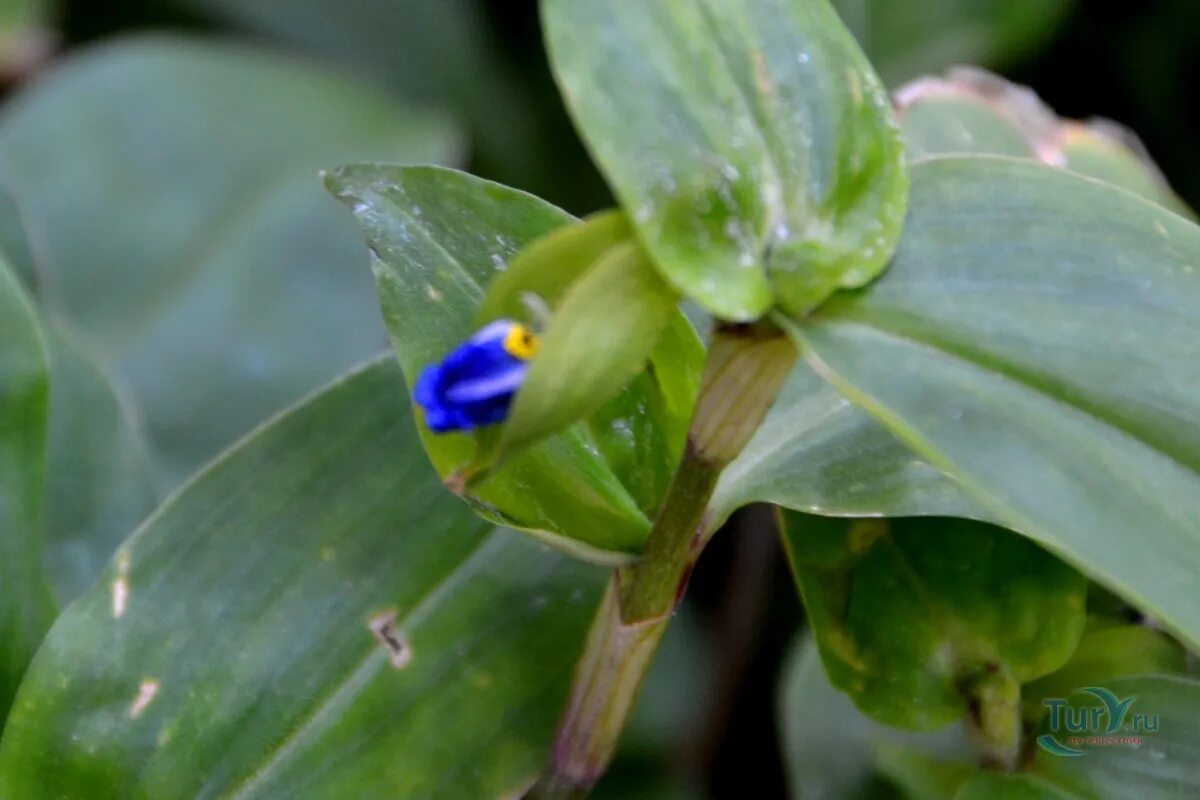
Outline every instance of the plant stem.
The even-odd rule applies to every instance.
[[[707,509],[722,469],[739,453],[761,423],[796,359],[795,345],[776,331],[749,326],[722,326],[715,331],[685,450],[641,556],[634,565],[615,571],[590,632],[585,652],[577,668],[565,715],[560,722],[549,770],[529,796],[549,800],[585,796],[609,765],[667,625],[684,594],[692,570],[706,542]]]
[[[976,681],[971,690],[972,700],[972,713],[968,720],[967,730],[983,766],[995,769],[1012,770],[1016,764],[1020,748],[1021,718],[1020,683],[1007,674],[997,672],[987,674]]]

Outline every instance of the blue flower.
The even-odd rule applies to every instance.
[[[506,418],[513,398],[526,376],[530,360],[537,352],[538,340],[534,333],[524,325],[508,320],[501,320],[485,326],[438,363],[426,367],[418,378],[414,390],[414,399],[423,408],[426,424],[433,432],[466,431],[501,422]]]

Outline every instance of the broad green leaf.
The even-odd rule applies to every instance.
[[[1080,746],[1087,754],[1081,757],[1064,757],[1039,749],[1032,770],[1075,796],[1083,798],[1135,798],[1149,800],[1197,797],[1200,793],[1200,681],[1173,676],[1142,676],[1114,679],[1102,685],[1120,699],[1135,698],[1126,715],[1125,723],[1132,726],[1137,715],[1149,716],[1157,722],[1157,730],[1142,732],[1125,730],[1113,735],[1141,737],[1141,745]],[[1092,696],[1076,694],[1069,699],[1078,706],[1094,707],[1102,705]],[[1102,729],[1094,735],[1107,735]]]
[[[6,263],[0,260],[0,720],[4,717],[24,670],[54,615],[54,604],[42,570],[42,498],[48,409],[48,372],[42,335],[35,310]]]
[[[160,495],[137,412],[104,373],[79,340],[53,321],[45,326],[51,382],[44,509],[46,563],[48,575],[60,604],[65,605],[90,586],[121,542],[156,505]]]
[[[910,156],[915,161],[943,155],[962,154],[995,155],[1029,158],[1113,184],[1184,215],[1191,214],[1172,190],[1136,135],[1115,123],[1100,119],[1084,123],[1062,119],[1031,90],[979,69],[958,67],[949,71],[945,77],[928,77],[913,82],[896,91],[896,106]]]
[[[1072,0],[833,0],[835,5],[884,78],[892,85],[919,75],[963,63],[1001,65],[1034,49],[1053,35],[1073,4]]]
[[[581,644],[605,577],[603,572],[560,556],[531,540],[483,523],[443,490],[426,462],[406,408],[400,371],[390,357],[346,378],[256,432],[197,476],[121,548],[100,581],[59,619],[28,673],[0,744],[0,794],[7,798],[295,798],[516,797],[542,767]]]
[[[353,210],[371,246],[380,301],[393,344],[411,386],[424,366],[441,358],[472,333],[487,284],[520,249],[572,221],[568,214],[527,194],[451,170],[420,167],[392,167],[367,164],[341,168],[326,177],[330,190]],[[675,397],[664,393],[662,405],[646,377],[598,412],[599,417],[540,442],[470,488],[468,500],[491,519],[534,532],[582,557],[609,562],[628,558],[643,542],[661,494],[651,497],[645,489],[663,485],[684,444],[677,424],[658,424],[656,414],[676,415]],[[476,448],[474,437],[463,434],[434,435],[421,425],[423,441],[438,472],[447,477],[472,460]],[[610,460],[609,444],[617,446],[634,461],[633,468],[620,468]],[[681,355],[695,352],[677,331],[672,348]],[[693,366],[680,362],[673,385],[685,379]],[[606,432],[598,443],[594,428],[599,423]]]
[[[555,72],[582,134],[663,275],[684,294],[723,319],[748,320],[762,315],[777,302],[794,315],[806,312],[838,288],[864,285],[883,269],[900,233],[907,187],[900,136],[886,94],[867,61],[825,0],[675,0],[653,3],[600,0],[542,0],[543,17]]]
[[[550,434],[555,433],[592,414],[621,393],[625,386],[644,370],[658,340],[676,310],[677,297],[649,263],[639,244],[629,241],[611,250],[567,290],[543,338],[525,381],[515,397],[511,413],[503,428],[500,447],[502,455],[514,454]]]
[[[808,364],[800,363],[794,368],[769,415],[739,457],[724,470],[711,505],[715,528],[737,508],[755,502],[764,502],[817,514],[858,517],[937,515],[971,517],[983,515],[960,486],[913,451],[814,372]]]
[[[962,786],[961,790],[954,796],[954,800],[1080,800],[1080,796],[1062,789],[1054,784],[1033,775],[1017,774],[1006,774],[992,771],[980,770]],[[1144,797],[1140,794],[1131,796]]]
[[[842,521],[785,512],[785,544],[831,683],[849,695],[865,714],[887,724],[914,730],[932,730],[963,718],[969,709],[971,683],[993,673],[1022,683],[1046,675],[1066,662],[1077,645],[1085,620],[1086,581],[1082,576],[1028,540],[991,526],[963,520],[927,519]]]
[[[1094,628],[1085,633],[1070,660],[1060,669],[1022,688],[1022,699],[1027,719],[1039,720],[1047,709],[1041,704],[1044,698],[1063,698],[1082,687],[1104,685],[1112,679],[1132,675],[1159,674],[1182,674],[1185,669],[1185,653],[1179,645],[1159,631],[1139,625],[1117,624]]]
[[[1200,641],[1200,607],[1194,601],[1200,567],[1200,392],[1193,347],[1200,329],[1200,227],[1118,189],[1042,166],[1004,159],[946,157],[915,168],[914,201],[901,248],[887,276],[866,291],[835,303],[809,324],[793,328],[812,367],[955,483],[975,502],[975,515],[1027,534],[1148,613],[1193,645]],[[875,512],[890,513],[883,497]],[[935,504],[922,513],[943,513]]]
[[[906,516],[928,514],[988,518],[988,513],[974,505],[961,486],[937,470],[823,380],[805,364],[795,369],[768,419],[740,457],[724,473],[714,501],[715,517],[724,520],[735,508],[760,500],[812,512],[842,516]],[[920,94],[900,103],[905,129],[915,156],[949,153],[962,151],[1001,152],[1002,146],[987,146],[994,122],[1006,125],[1014,137],[1021,134],[988,106],[980,106],[979,127],[968,116],[958,113],[957,103],[976,105],[978,100],[944,94],[945,82],[937,81]],[[1178,202],[1170,192],[1158,199],[1171,209]],[[1131,160],[1136,151],[1124,150]]]
[[[949,760],[969,756],[962,731],[955,727],[933,733],[914,734],[885,726],[868,718],[854,706],[849,698],[830,684],[814,641],[807,637],[799,640],[784,663],[780,703],[780,722],[784,759],[792,797],[802,800],[861,800],[875,796],[874,790],[880,779],[875,769],[881,757],[881,747],[902,748],[908,753],[914,749]]]
[[[451,151],[455,139],[441,121],[396,106],[387,98],[316,66],[241,46],[166,37],[129,39],[68,59],[10,102],[0,119],[0,182],[10,190],[37,247],[36,294],[45,307],[72,325],[107,370],[128,386],[143,411],[151,447],[170,486],[264,417],[379,350],[387,339],[374,310],[370,280],[360,267],[364,252],[353,226],[322,193],[317,173],[321,166],[354,158],[442,159]]]

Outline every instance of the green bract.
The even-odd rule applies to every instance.
[[[660,280],[641,272],[633,243],[615,245],[622,261],[600,255],[592,270],[592,256],[606,251],[609,236],[601,231],[601,246],[590,245],[588,228],[606,224],[602,218],[555,235],[571,237],[577,229],[583,238],[565,243],[587,256],[550,263],[535,257],[538,247],[557,247],[552,238],[516,260],[520,274],[564,267],[568,279],[521,279],[510,296],[501,291],[481,313],[487,286],[523,248],[574,221],[565,212],[526,194],[449,170],[361,165],[341,169],[326,177],[330,189],[354,211],[370,242],[383,313],[410,386],[423,367],[442,357],[475,330],[480,314],[513,313],[525,286],[550,304],[579,305],[594,318],[568,313],[561,318],[565,336],[558,341],[558,316],[547,333],[550,365],[561,358],[570,368],[589,369],[590,363],[571,364],[572,360],[617,357],[615,377],[609,369],[592,372],[585,395],[564,396],[555,388],[517,400],[518,427],[514,450],[591,412],[590,417],[513,456],[465,489],[467,499],[488,518],[550,537],[550,541],[593,560],[625,560],[640,548],[683,443],[684,424],[691,406],[687,393],[702,352]],[[588,305],[594,284],[617,278],[627,266],[633,280],[647,286],[640,312],[613,326],[613,307]],[[472,464],[480,445],[472,435],[436,435],[422,428],[422,437],[433,463],[445,478]],[[574,342],[573,325],[596,325],[624,339],[632,349],[587,351],[592,334]],[[661,380],[656,373],[633,379],[631,367],[640,370],[662,334],[664,339],[657,363],[666,364]],[[556,370],[531,373],[531,382],[559,380]]]

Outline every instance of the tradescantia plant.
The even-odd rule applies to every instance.
[[[365,160],[326,170],[325,187],[352,212],[365,237],[392,353],[362,365],[254,431],[184,484],[115,553],[93,585],[89,569],[50,590],[41,552],[70,553],[54,532],[82,525],[56,511],[56,474],[101,485],[76,458],[56,405],[89,396],[97,409],[121,406],[105,376],[119,373],[146,411],[150,456],[114,410],[103,440],[131,462],[158,458],[174,480],[229,441],[231,430],[192,439],[184,400],[166,402],[190,366],[165,353],[171,322],[86,305],[81,259],[124,260],[54,226],[81,207],[28,180],[30,165],[55,151],[34,121],[91,99],[94,80],[83,66],[0,122],[2,181],[57,245],[54,271],[39,273],[32,236],[2,238],[13,267],[0,269],[0,572],[0,707],[9,709],[0,746],[0,798],[569,797],[587,795],[604,776],[708,540],[739,507],[771,503],[811,628],[786,677],[780,723],[797,796],[861,797],[880,778],[908,798],[1179,797],[1200,793],[1200,684],[1189,671],[1200,623],[1200,229],[1129,135],[1108,124],[1062,121],[1027,91],[980,71],[957,70],[888,92],[827,0],[542,0],[543,24],[556,77],[579,130],[619,205],[581,221],[537,197],[442,166],[391,166],[388,148],[404,138],[402,160],[438,161],[454,139],[437,119],[406,126],[340,84],[305,84],[284,64],[256,65],[280,105],[262,109],[244,85],[230,97],[272,153],[281,130],[306,130],[279,159],[305,166],[319,143],[336,140]],[[270,328],[270,342],[305,335],[291,323],[317,305],[300,286],[269,314],[225,285],[276,242],[268,225],[222,239],[194,285],[152,287],[181,316],[215,296],[243,297],[227,322],[234,330]],[[170,140],[205,192],[145,208],[180,239],[155,258],[187,260],[187,229],[261,175],[208,183],[183,125]],[[311,386],[309,365],[215,349],[196,358],[272,364],[262,387],[230,406],[230,421]],[[104,67],[168,101],[180,89],[159,44],[141,44]],[[365,312],[327,320],[321,368],[373,341]],[[226,88],[238,53],[199,50],[184,75]],[[135,518],[157,492],[132,465],[108,492]],[[286,105],[302,84],[339,110],[327,119]],[[298,213],[280,239],[309,236],[318,248],[344,231],[312,232]],[[136,194],[158,174],[139,161],[121,172]],[[87,113],[112,126],[110,96]],[[77,346],[80,330],[101,342],[97,354]],[[1119,732],[1135,744],[1089,741]]]

